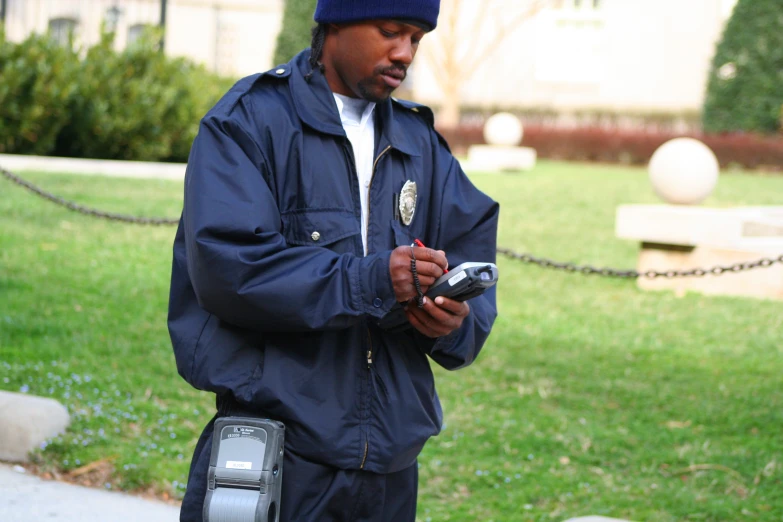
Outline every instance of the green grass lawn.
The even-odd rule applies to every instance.
[[[490,341],[473,367],[454,373],[436,370],[446,423],[442,434],[431,441],[420,458],[420,521],[546,521],[593,514],[643,521],[783,521],[783,302],[640,292],[632,282],[555,272],[502,259],[499,292],[500,315]],[[60,475],[76,471],[83,480],[114,489],[151,490],[178,498],[183,493],[190,456],[198,434],[213,412],[213,397],[194,391],[177,375],[165,324],[173,227],[154,228],[112,223],[68,212],[0,179],[0,389],[52,397],[67,405],[74,419],[69,431],[36,453],[40,471]],[[500,245],[560,260],[633,269],[638,245],[614,238],[614,213],[618,204],[656,202],[642,169],[543,162],[534,172],[522,175],[473,174],[476,184],[502,203]],[[151,216],[177,216],[181,207],[181,183],[26,173],[24,177],[63,197],[110,211]],[[724,175],[709,205],[781,204],[783,177]]]

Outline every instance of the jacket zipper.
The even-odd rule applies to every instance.
[[[372,185],[376,172],[378,163],[381,158],[391,149],[391,144],[384,149],[374,161],[370,184],[367,190],[368,191],[367,198],[368,212],[368,216],[366,228],[366,233],[369,239],[369,224],[371,220],[371,199],[370,197]]]
[[[370,197],[372,185],[379,160],[391,149],[391,145],[389,145],[381,152],[375,160],[373,165],[373,169],[367,195],[368,217],[366,228],[367,237],[369,237],[369,226],[371,215],[371,199]],[[368,379],[373,379],[372,375],[373,353],[372,339],[370,330],[368,329],[369,348],[366,355],[368,372]],[[369,451],[369,434],[365,440],[364,453],[360,468],[360,469],[364,469]]]
[[[368,327],[367,331],[368,333],[369,348],[366,355],[367,359],[368,381],[368,385],[372,386],[371,380],[373,379],[372,370],[372,366],[373,362],[372,357],[373,352],[372,339],[371,332]],[[365,441],[364,453],[360,468],[363,469],[366,462],[367,457],[369,449],[369,434]],[[369,392],[369,386],[368,389]]]
[[[369,447],[369,445],[368,438],[365,442],[364,452],[363,459],[360,466],[360,470],[363,469],[366,461]]]

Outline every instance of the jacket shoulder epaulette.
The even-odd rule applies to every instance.
[[[397,99],[396,97],[391,99],[399,106],[409,111],[417,114],[424,118],[427,123],[431,126],[434,127],[435,120],[433,111],[427,106],[406,100]]]
[[[261,78],[288,78],[291,74],[292,68],[290,64],[282,64],[284,65],[279,65],[261,74]]]
[[[249,94],[255,89],[259,88],[263,89],[263,84],[269,85],[268,81],[273,78],[280,79],[289,77],[291,73],[291,67],[288,65],[280,65],[262,73],[257,73],[243,78],[237,81],[232,87],[216,104],[208,113],[207,116],[213,116],[226,115],[232,112],[235,107],[245,96]]]

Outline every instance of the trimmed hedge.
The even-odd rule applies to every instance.
[[[0,39],[0,152],[105,159],[185,162],[201,118],[229,88],[232,81],[218,78],[202,67],[183,59],[170,59],[159,51],[159,32],[152,29],[123,52],[113,51],[113,34],[105,32],[99,42],[81,55],[74,49],[57,45],[46,35],[33,35],[17,45]]]
[[[622,131],[597,128],[582,128],[568,129],[542,126],[526,125],[522,145],[536,149],[539,157],[552,159],[642,165],[648,164],[654,152],[665,142],[678,137],[688,136],[701,140],[715,153],[722,167],[740,167],[783,172],[783,137],[770,137],[751,134],[717,135],[694,133],[686,134]],[[456,154],[465,154],[470,145],[484,143],[482,125],[462,126],[454,131],[441,130],[445,137]]]

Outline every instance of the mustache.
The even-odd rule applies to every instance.
[[[400,65],[394,65],[387,67],[378,67],[375,71],[376,75],[382,75],[401,76],[403,80],[407,77],[407,67]]]

